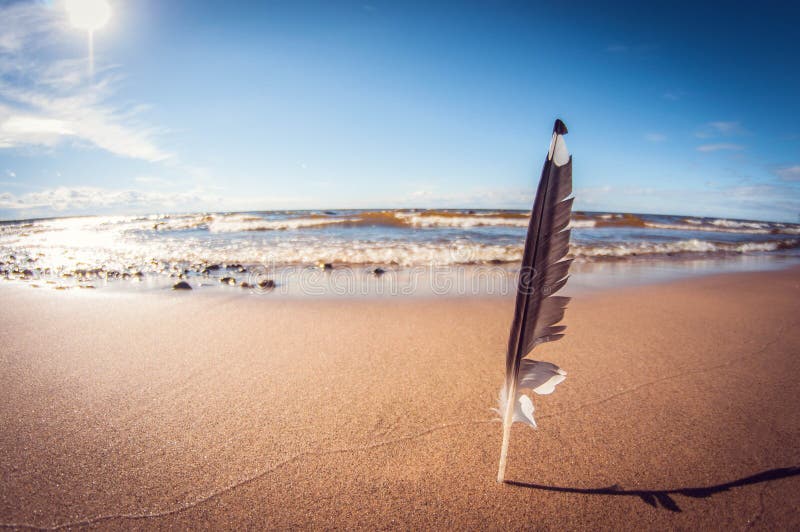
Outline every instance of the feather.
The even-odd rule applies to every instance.
[[[526,388],[537,394],[551,394],[567,373],[554,364],[525,358],[539,344],[557,340],[564,336],[565,326],[557,325],[563,318],[569,298],[553,295],[566,285],[571,260],[563,260],[569,249],[570,231],[568,227],[573,199],[569,197],[572,192],[572,160],[563,138],[568,130],[561,120],[556,120],[549,150],[544,165],[534,202],[525,243],[514,312],[506,358],[506,379],[500,394],[500,404],[497,410],[503,421],[503,440],[498,475],[498,483],[504,480],[512,422],[520,421],[536,429],[533,403],[530,397],[520,391]]]

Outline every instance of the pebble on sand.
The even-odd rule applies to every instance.
[[[269,280],[265,280],[261,281],[258,283],[258,287],[262,289],[272,289],[276,286],[274,281],[270,279]]]
[[[190,284],[184,281],[181,281],[173,285],[172,289],[175,290],[191,290],[192,288]]]

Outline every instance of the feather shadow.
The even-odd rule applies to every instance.
[[[787,467],[768,470],[729,482],[712,486],[680,488],[669,490],[625,490],[616,485],[600,488],[586,488],[551,486],[513,481],[505,481],[507,485],[538,490],[580,494],[637,497],[647,504],[655,508],[660,507],[673,512],[682,512],[673,496],[680,495],[692,498],[707,498],[715,494],[727,491],[734,488],[786,478],[800,475],[800,467]]]

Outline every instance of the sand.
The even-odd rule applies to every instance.
[[[800,477],[800,269],[777,272],[722,275],[576,297],[567,313],[568,337],[537,349],[538,357],[560,364],[570,375],[553,395],[535,398],[539,431],[520,425],[513,430],[506,486],[495,483],[501,428],[490,411],[502,380],[503,354],[513,301],[509,298],[324,300],[206,295],[198,293],[130,294],[0,287],[3,315],[0,327],[0,523],[6,526],[127,528],[277,528],[676,529],[798,529]]]

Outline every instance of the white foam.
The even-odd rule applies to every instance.
[[[568,228],[592,228],[596,226],[596,220],[574,220],[574,219],[570,221]]]
[[[713,253],[717,252],[740,253],[773,251],[779,248],[781,244],[792,245],[793,241],[779,241],[732,243],[718,243],[694,239],[665,243],[642,242],[638,243],[618,244],[595,246],[580,246],[570,249],[574,257],[624,257],[644,255],[661,255],[681,253]]]
[[[769,224],[765,223],[753,222],[737,221],[725,219],[717,219],[710,222],[711,224],[719,227],[732,228],[762,229],[769,227]]]
[[[668,224],[653,222],[645,222],[645,226],[656,229],[694,231],[718,232],[727,233],[754,234],[767,234],[771,232],[769,229],[739,227],[731,226],[731,227],[719,225],[714,226],[704,225],[694,225]]]
[[[229,233],[243,231],[271,231],[357,221],[360,217],[314,217],[302,214],[279,220],[244,214],[201,214],[188,215],[51,219],[3,226],[0,236],[0,256],[9,255],[36,257],[36,266],[58,269],[104,267],[121,271],[140,270],[146,272],[163,270],[163,263],[226,263],[308,265],[321,261],[342,264],[366,265],[395,264],[401,266],[491,263],[495,261],[512,263],[521,261],[523,238],[443,241],[443,237],[433,232],[430,239],[415,232],[413,239],[391,234],[396,239],[356,240],[319,231],[302,231],[284,234],[240,234],[209,236],[204,230],[167,235],[153,229],[155,224],[168,229],[203,227],[206,223],[212,233]],[[577,258],[595,259],[694,253],[737,253],[766,252],[799,245],[796,237],[776,238],[761,242],[739,236],[738,242],[713,242],[700,238],[675,241],[637,241],[609,242],[601,239],[588,244],[572,242],[571,255]],[[418,213],[397,213],[398,217],[430,226],[465,228],[486,225],[525,227],[528,223],[527,218],[509,218],[488,214],[477,216],[422,216]],[[716,225],[691,226],[687,225],[672,226],[677,229],[764,233],[766,229],[724,227]],[[776,224],[768,226],[784,232],[798,234],[800,226]],[[596,220],[573,220],[571,228],[593,227]],[[458,231],[444,231],[449,239]]]
[[[355,219],[333,218],[293,218],[277,220],[268,220],[258,217],[242,215],[227,215],[219,217],[215,216],[208,223],[208,230],[213,233],[223,233],[253,231],[264,231],[298,229],[324,226],[344,223],[350,221],[355,221]]]
[[[410,224],[419,227],[457,227],[464,228],[490,226],[527,227],[530,221],[526,218],[514,218],[491,216],[475,216],[471,215],[459,216],[442,216],[430,215],[426,216],[412,213],[397,213],[396,216]]]

